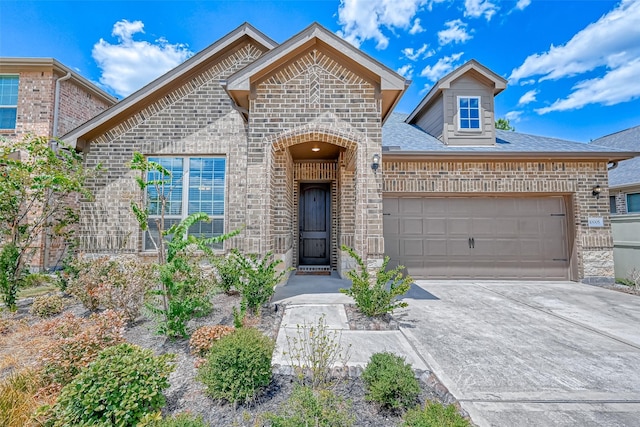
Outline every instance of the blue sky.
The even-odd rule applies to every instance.
[[[496,98],[496,116],[509,118],[517,131],[586,142],[592,139],[640,124],[640,0],[437,0],[209,1],[21,1],[0,0],[0,56],[53,57],[120,98],[124,97],[204,48],[246,21],[280,44],[315,21],[354,44],[373,57],[414,81],[395,111],[411,112],[435,81],[454,68],[473,58],[509,80],[508,88]]]

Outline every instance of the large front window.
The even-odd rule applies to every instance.
[[[462,130],[480,130],[480,97],[458,97],[459,128]]]
[[[19,80],[17,75],[0,75],[0,129],[15,129],[16,125],[17,113],[18,89],[18,82]]]
[[[166,199],[165,212],[165,230],[193,213],[204,212],[210,216],[211,222],[201,222],[194,225],[187,232],[200,237],[211,237],[223,234],[224,230],[225,200],[225,158],[215,157],[201,157],[197,158],[177,157],[150,157],[149,161],[157,162],[172,173],[170,181],[164,188],[164,195]],[[155,247],[148,234],[157,239],[158,231],[156,220],[161,214],[161,196],[154,186],[148,186],[149,232],[145,234],[144,245],[146,250],[153,250]],[[158,180],[162,178],[157,172],[148,172],[147,180]],[[218,244],[216,248],[222,248],[222,244]]]

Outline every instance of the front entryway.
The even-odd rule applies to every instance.
[[[299,265],[330,265],[330,260],[331,248],[330,244],[331,204],[331,191],[330,184],[326,183],[300,183],[299,210]]]

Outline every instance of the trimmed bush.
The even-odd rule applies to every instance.
[[[260,388],[268,385],[271,378],[271,361],[274,348],[273,341],[254,328],[240,328],[233,333],[222,338],[211,348],[205,364],[200,367],[198,378],[206,387],[206,392],[211,398],[225,400],[232,403],[243,402],[253,399]]]
[[[384,353],[377,353],[372,355],[369,362],[363,372],[362,377],[366,387],[366,399],[378,403],[384,407],[391,409],[401,409],[410,407],[416,404],[420,389],[419,384],[410,365],[401,357],[388,352],[386,352]]]
[[[208,325],[199,328],[193,333],[189,342],[191,353],[198,356],[203,357],[207,354],[215,342],[221,338],[234,332],[234,328],[229,326],[221,325]]]
[[[327,427],[351,427],[354,423],[354,416],[350,414],[351,403],[342,399],[329,390],[325,390],[315,391],[308,387],[297,386],[293,391],[287,402],[286,401],[277,415],[267,415],[267,419],[271,422],[271,427],[295,427],[304,426]]]
[[[36,316],[43,318],[52,316],[58,314],[62,312],[65,304],[63,299],[58,295],[52,295],[48,296],[40,296],[35,298],[32,305],[30,309],[30,313]]]
[[[340,289],[340,292],[352,297],[358,309],[367,316],[378,316],[393,312],[397,308],[407,307],[408,303],[398,301],[397,298],[407,293],[414,280],[409,276],[404,276],[402,272],[405,266],[400,266],[388,271],[386,269],[390,259],[385,257],[382,264],[376,273],[375,278],[372,277],[363,260],[352,248],[342,245],[341,250],[346,251],[356,262],[359,268],[348,271],[346,275],[352,282],[352,287],[345,289]]]
[[[147,415],[158,411],[165,405],[165,398],[161,392],[169,386],[168,378],[174,367],[170,362],[174,355],[167,354],[155,357],[151,350],[145,349],[126,343],[105,349],[100,353],[95,361],[77,375],[72,382],[64,387],[56,403],[51,410],[52,418],[46,422],[47,427],[78,426],[135,426]]]
[[[460,415],[454,406],[450,405],[446,407],[441,404],[433,402],[427,402],[424,409],[417,407],[408,411],[403,418],[404,422],[401,426],[406,427],[470,427],[470,423]]]

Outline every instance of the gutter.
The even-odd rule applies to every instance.
[[[548,159],[569,159],[608,160],[610,163],[635,157],[640,154],[636,152],[527,152],[509,152],[471,151],[402,151],[386,150],[382,149],[382,158],[392,159],[424,161],[450,159],[454,160],[467,159],[473,160],[478,159],[486,160],[505,159],[535,159],[539,160]]]

